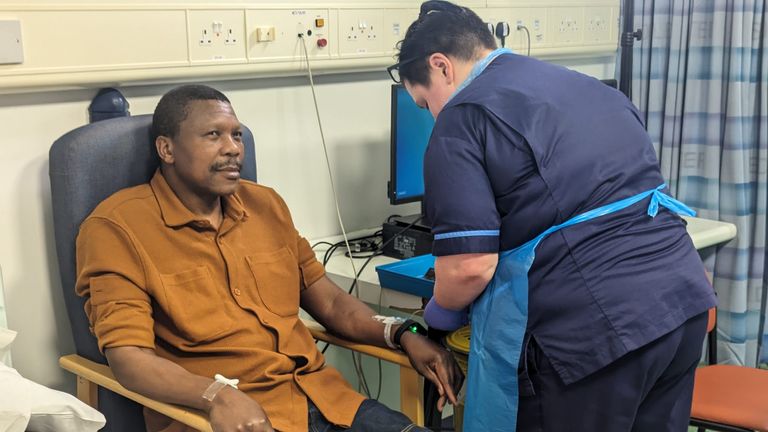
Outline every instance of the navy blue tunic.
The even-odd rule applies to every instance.
[[[664,183],[653,148],[635,107],[623,94],[588,76],[524,56],[505,54],[495,59],[475,80],[453,97],[439,114],[425,156],[425,212],[435,234],[434,255],[493,253],[518,247],[551,226],[591,209],[652,189]],[[653,219],[646,214],[648,199],[622,212],[564,229],[546,238],[537,249],[537,257],[529,273],[529,309],[528,334],[534,338],[566,384],[574,382],[680,326],[683,322],[715,305],[715,296],[681,218],[664,209]]]

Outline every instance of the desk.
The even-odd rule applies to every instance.
[[[358,282],[360,299],[371,304],[378,304],[399,309],[418,309],[422,307],[421,299],[412,295],[380,287],[375,267],[397,261],[397,259],[384,256],[378,256],[373,258],[366,268],[362,272]],[[733,239],[736,235],[736,226],[730,223],[693,217],[683,217],[687,224],[687,230],[697,250],[701,250]],[[349,259],[343,253],[340,247],[327,264],[326,269],[328,276],[343,288],[348,289],[354,279],[354,273]],[[377,227],[348,233],[348,238],[352,239],[372,234],[381,228]],[[328,238],[320,239],[310,242],[313,244],[318,241],[325,241],[333,243],[343,240],[341,235]],[[321,260],[327,248],[318,246],[315,250],[319,260]],[[355,266],[358,271],[365,261],[364,259],[355,259]]]
[[[700,218],[683,216],[682,218],[687,222],[687,230],[692,239],[694,245],[697,250],[701,250],[708,247],[727,242],[736,237],[737,231],[736,226],[730,223]]]

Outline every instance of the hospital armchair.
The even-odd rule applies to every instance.
[[[698,432],[707,430],[727,432],[768,432],[768,371],[735,365],[717,365],[717,343],[716,308],[709,311],[707,333],[708,365],[697,368],[695,376],[690,425],[698,427]]]
[[[50,151],[50,176],[56,248],[64,297],[75,343],[76,354],[61,356],[60,365],[77,376],[77,397],[101,411],[107,419],[106,432],[135,432],[144,430],[143,405],[199,430],[210,431],[210,426],[204,414],[197,411],[156,401],[127,390],[116,381],[103,355],[99,352],[96,340],[89,330],[89,324],[83,308],[86,301],[75,294],[74,287],[76,278],[75,243],[80,224],[100,202],[118,190],[149,181],[159,164],[150,135],[151,115],[144,115],[106,120],[81,127],[66,134],[54,142]],[[345,341],[328,334],[318,323],[306,322],[313,336],[317,339],[373,356],[400,365],[401,410],[419,424],[423,424],[423,410],[420,395],[421,380],[406,356],[399,352]],[[256,169],[253,134],[245,127],[242,134],[246,152],[241,177],[256,181]]]

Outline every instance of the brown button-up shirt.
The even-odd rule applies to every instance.
[[[307,396],[311,399],[329,422],[349,427],[364,397],[351,389],[336,370],[326,365],[309,332],[298,318],[300,291],[323,277],[324,270],[306,241],[296,231],[285,203],[272,189],[242,180],[237,193],[223,198],[223,222],[217,231],[209,222],[194,215],[184,206],[158,171],[149,183],[120,191],[102,202],[83,223],[77,240],[78,294],[87,297],[85,309],[101,349],[122,346],[134,346],[154,349],[159,356],[172,360],[192,373],[212,378],[216,373],[240,380],[239,388],[261,404],[276,429],[283,431],[307,431]],[[182,430],[157,414],[146,412],[146,421],[151,430]]]

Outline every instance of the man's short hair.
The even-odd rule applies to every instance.
[[[429,72],[428,57],[434,53],[442,53],[464,61],[469,61],[474,59],[480,49],[488,49],[492,50],[497,48],[494,36],[488,31],[488,27],[479,16],[469,9],[446,1],[433,0],[424,2],[421,7],[418,19],[410,25],[404,39],[398,43],[399,52],[398,62],[417,59],[402,65],[399,69],[400,80],[415,84],[429,86]]]
[[[180,129],[180,124],[187,118],[189,111],[189,103],[193,101],[204,100],[217,100],[231,104],[229,100],[224,94],[217,90],[208,86],[202,85],[185,85],[175,88],[163,95],[155,109],[153,116],[152,127],[152,143],[153,149],[155,140],[160,136],[166,136],[174,139],[178,134]]]

